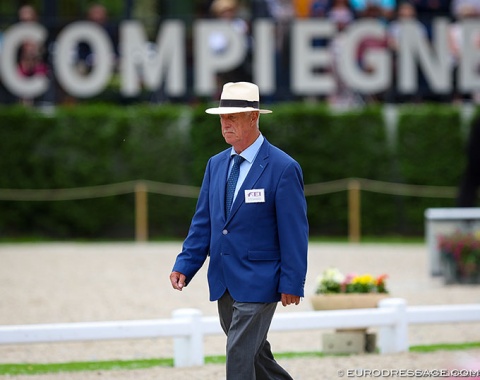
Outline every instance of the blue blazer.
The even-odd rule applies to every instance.
[[[181,252],[177,257],[173,270],[185,274],[188,284],[209,256],[208,280],[211,301],[219,300],[227,288],[234,300],[241,302],[278,302],[284,293],[303,297],[307,267],[308,225],[304,192],[302,171],[298,163],[285,153],[271,144],[265,139],[235,199],[228,220],[225,215],[225,188],[230,159],[230,148],[210,158],[207,165],[195,213]],[[245,190],[264,189],[265,201],[260,203],[245,203]]]

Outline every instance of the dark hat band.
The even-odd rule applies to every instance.
[[[249,107],[258,109],[259,107],[259,101],[251,101],[241,100],[225,99],[221,99],[220,102],[220,107],[237,107],[242,108]]]

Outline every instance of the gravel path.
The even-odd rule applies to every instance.
[[[189,307],[200,309],[207,316],[216,315],[216,304],[209,302],[206,280],[206,268],[202,269],[189,287],[180,293],[171,289],[168,278],[174,259],[181,246],[179,243],[127,243],[83,244],[61,243],[0,245],[0,324],[19,324],[169,318],[175,309]],[[307,297],[299,306],[279,307],[277,313],[312,310],[307,298],[313,291],[316,276],[326,267],[335,266],[345,272],[389,274],[388,286],[392,295],[406,299],[410,305],[480,303],[480,285],[444,285],[441,278],[429,276],[426,246],[422,245],[368,244],[310,244],[306,289]],[[461,352],[438,352],[427,354],[408,353],[391,355],[378,355],[374,354],[314,359],[290,359],[281,361],[295,379],[340,379],[339,370],[345,370],[345,377],[354,378],[352,371],[357,369],[356,378],[373,377],[378,379],[396,377],[388,373],[369,375],[360,369],[393,370],[421,369],[428,370],[466,368],[469,358],[480,358],[480,349]],[[172,339],[141,339],[143,340],[17,345],[0,346],[0,363],[35,363],[124,359],[136,359],[173,356]],[[199,368],[178,369],[172,368],[154,368],[145,370],[84,372],[67,374],[7,377],[11,379],[51,379],[55,380],[82,379],[168,379],[185,376],[191,379],[224,380],[224,365],[206,365]],[[423,344],[476,342],[480,341],[480,316],[478,323],[410,326],[409,331],[409,345]],[[269,339],[275,352],[321,350],[322,330],[270,333]],[[224,336],[212,336],[205,339],[205,355],[224,355]]]

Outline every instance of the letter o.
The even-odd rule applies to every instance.
[[[112,44],[105,30],[97,24],[91,22],[84,21],[72,23],[61,32],[57,39],[54,60],[58,82],[67,92],[75,96],[82,97],[88,97],[96,95],[104,89],[110,79],[114,62],[114,53]],[[87,42],[90,46],[95,55],[95,63],[91,72],[87,75],[82,75],[74,66],[70,57],[81,41]]]

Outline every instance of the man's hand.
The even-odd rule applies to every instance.
[[[292,304],[298,305],[300,303],[300,299],[301,297],[299,296],[282,293],[281,296],[282,305],[285,307],[286,306]]]
[[[173,271],[170,275],[170,280],[173,288],[180,291],[186,286],[186,276],[183,274],[179,272]]]

